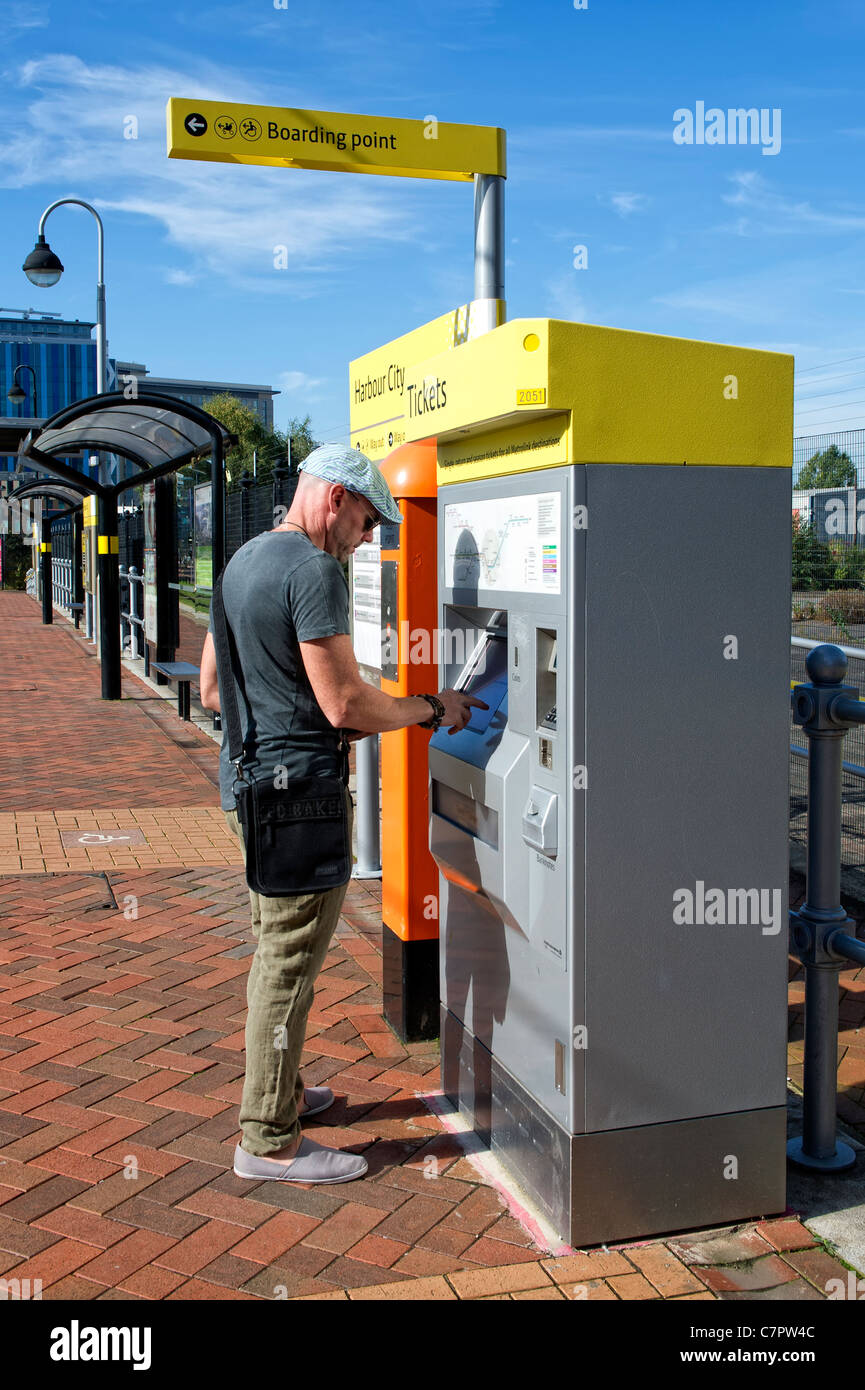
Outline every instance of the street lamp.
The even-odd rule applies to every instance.
[[[32,284],[42,287],[50,287],[58,282],[64,269],[63,265],[46,241],[44,234],[45,223],[51,212],[61,205],[72,204],[83,207],[90,212],[97,222],[98,234],[97,258],[98,264],[96,326],[97,324],[97,394],[104,394],[107,388],[107,347],[105,313],[104,256],[104,230],[100,216],[90,204],[77,198],[64,198],[54,202],[42,213],[38,227],[37,241],[33,251],[28,255],[22,267]]]
[[[58,282],[64,268],[58,257],[53,253],[42,235],[39,235],[37,243],[34,249],[27,258],[23,266],[25,272],[32,283],[40,287],[50,287]]]
[[[18,373],[25,370],[30,372],[33,380],[32,389],[34,418],[38,418],[37,389],[37,381],[35,369],[28,364],[18,364],[13,373],[13,384],[7,393],[7,399],[14,404],[21,405],[26,401],[26,394],[18,382]]]

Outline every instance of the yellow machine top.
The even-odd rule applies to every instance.
[[[352,382],[364,381],[367,364],[375,371],[385,359],[401,359],[391,372],[387,401],[364,402],[356,389],[352,403],[352,439],[362,450],[384,417],[393,443],[437,438],[439,484],[576,463],[767,467],[792,467],[793,357],[783,354],[543,318],[512,320],[483,335],[422,358],[431,341],[421,329],[351,363]]]

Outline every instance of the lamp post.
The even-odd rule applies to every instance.
[[[68,204],[80,206],[89,211],[96,220],[98,232],[97,259],[97,310],[96,315],[97,337],[97,394],[105,394],[107,387],[107,351],[104,273],[104,231],[102,221],[98,213],[88,202],[75,198],[63,198],[46,207],[39,220],[36,245],[23,264],[24,271],[31,283],[40,287],[50,287],[58,282],[65,268],[45,240],[44,229],[48,217],[57,207]]]
[[[119,640],[119,569],[117,499],[113,493],[109,498],[100,493],[98,501],[98,541],[97,564],[99,624],[103,699],[121,698],[121,674]],[[23,264],[23,270],[32,284],[48,288],[58,282],[64,267],[45,239],[44,230],[47,218],[57,207],[69,204],[80,206],[92,214],[97,224],[97,289],[96,322],[97,394],[105,394],[107,389],[107,348],[104,275],[104,228],[99,214],[88,202],[75,198],[63,198],[54,202],[44,210],[39,220],[36,245]]]
[[[7,393],[7,399],[14,404],[22,405],[26,399],[26,394],[18,381],[18,373],[24,370],[29,371],[32,377],[33,417],[38,419],[37,381],[35,369],[28,364],[23,363],[18,365],[13,372],[13,384]]]

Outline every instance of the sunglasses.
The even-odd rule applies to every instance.
[[[375,511],[371,514],[366,515],[364,525],[364,532],[372,529],[381,523],[381,516]],[[346,490],[349,494],[357,500],[359,500],[366,505],[369,505],[368,499],[347,489]]]

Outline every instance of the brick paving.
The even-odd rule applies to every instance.
[[[306,1127],[315,1139],[365,1154],[371,1171],[359,1182],[331,1187],[246,1182],[231,1171],[244,1062],[245,978],[253,948],[243,870],[217,809],[215,744],[127,672],[121,702],[101,702],[94,650],[61,619],[43,629],[36,604],[24,595],[0,593],[0,719],[6,752],[0,784],[0,1277],[42,1280],[43,1299],[636,1300],[823,1299],[827,1280],[847,1273],[795,1216],[581,1252],[543,1247],[478,1164],[466,1137],[450,1133],[425,1098],[440,1095],[437,1044],[401,1044],[381,1017],[380,884],[354,881],[316,990],[303,1061],[306,1082],[333,1086],[336,1105]],[[865,969],[842,974],[839,1112],[865,1139],[865,1055],[858,1031],[865,1011]],[[791,963],[791,1075],[801,1063],[801,970]],[[67,831],[110,832],[140,828],[145,844],[92,843],[70,850]]]

